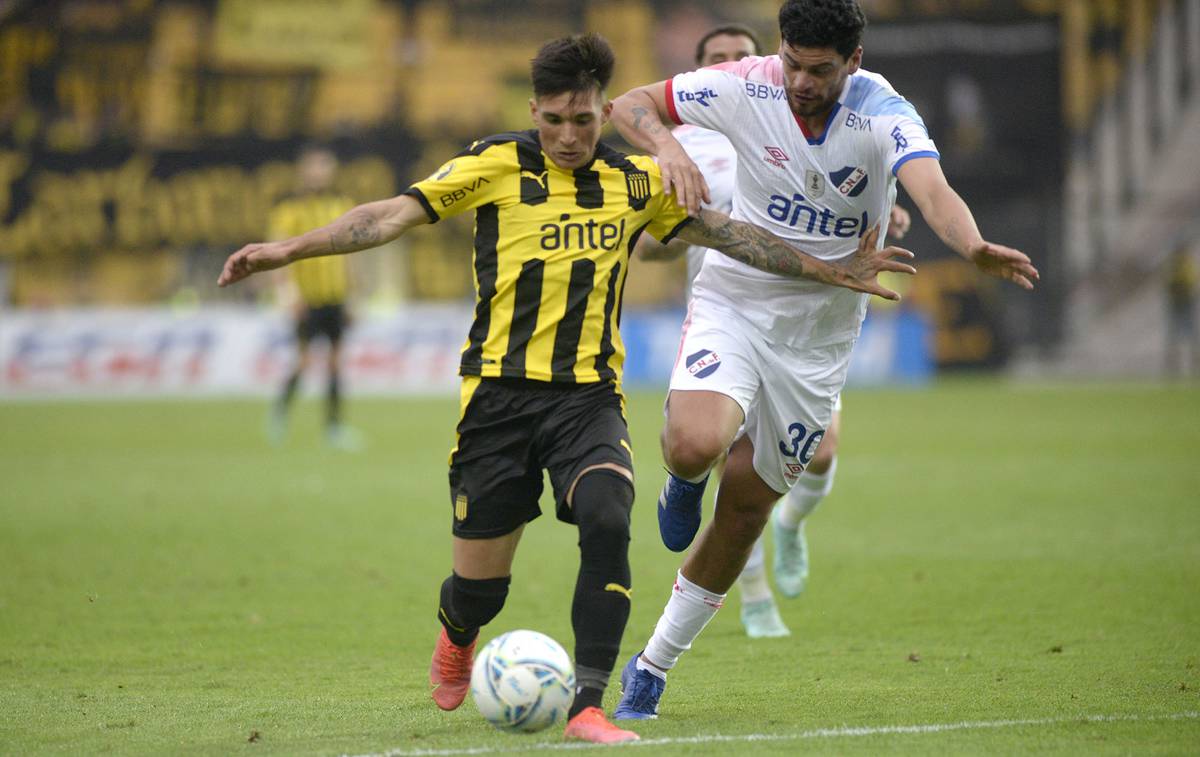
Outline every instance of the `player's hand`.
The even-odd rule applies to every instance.
[[[224,287],[242,280],[255,273],[282,267],[290,262],[287,248],[281,243],[273,242],[271,243],[255,243],[244,246],[228,258],[218,279],[218,286]]]
[[[710,202],[709,190],[702,172],[678,142],[672,139],[658,152],[657,159],[665,191],[674,195],[678,205],[687,209],[690,216],[697,216],[703,203]]]
[[[990,275],[1013,282],[1027,290],[1032,290],[1035,282],[1040,279],[1040,275],[1028,256],[1015,249],[983,241],[969,249],[969,258],[982,271]]]
[[[888,237],[897,240],[901,240],[911,228],[911,215],[906,209],[893,203],[889,216]]]
[[[848,288],[894,301],[902,299],[899,294],[880,285],[877,280],[878,274],[885,271],[909,274],[915,274],[917,269],[901,260],[912,260],[915,256],[911,251],[893,246],[876,249],[878,238],[881,232],[881,225],[877,225],[862,237],[857,250],[841,265],[847,275],[847,279],[844,283]]]

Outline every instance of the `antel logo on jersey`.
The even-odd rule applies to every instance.
[[[859,217],[839,217],[826,208],[821,208],[810,202],[804,195],[796,192],[790,198],[779,194],[773,195],[767,209],[768,214],[772,219],[793,227],[802,227],[806,233],[843,238],[861,237],[868,229],[868,214],[864,210]]]
[[[865,170],[860,167],[853,167],[847,166],[829,175],[841,195],[849,197],[857,197],[864,191],[868,184],[868,176]]]
[[[763,160],[779,168],[783,168],[783,161],[788,161],[789,157],[781,148],[774,146],[763,146],[767,153],[767,157],[764,157]]]
[[[619,224],[599,223],[594,219],[590,219],[585,223],[576,222],[570,223],[561,223],[569,220],[569,214],[561,214],[559,224],[548,223],[539,227],[542,234],[540,241],[541,248],[548,251],[560,249],[570,249],[589,250],[602,249],[610,251],[616,250],[624,238],[625,222],[623,217]]]
[[[719,368],[720,362],[720,357],[715,353],[708,350],[701,350],[687,357],[686,362],[686,366],[690,374],[698,378],[702,379],[712,374]]]
[[[705,88],[695,91],[681,90],[676,93],[677,99],[681,102],[686,102],[693,101],[704,107],[710,107],[708,100],[717,98],[718,94],[710,88]]]

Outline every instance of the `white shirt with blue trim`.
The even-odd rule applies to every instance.
[[[726,135],[738,156],[732,217],[767,228],[820,259],[835,261],[854,252],[861,236],[878,223],[884,226],[878,244],[883,247],[889,214],[896,195],[896,170],[914,158],[938,158],[938,152],[916,110],[881,76],[861,69],[850,76],[821,136],[814,138],[790,108],[783,84],[782,64],[778,56],[754,57],[678,75],[667,82],[668,111],[677,123],[700,126]],[[716,253],[710,253],[696,281],[693,296],[731,309],[755,323],[774,341],[795,346],[819,346],[856,339],[866,308],[867,296],[842,289],[766,273]]]
[[[675,128],[672,133],[690,157],[700,169],[708,185],[710,201],[703,206],[729,215],[732,211],[736,175],[737,155],[728,138],[718,132],[698,127],[685,125]],[[702,266],[708,248],[691,244],[687,252],[687,282],[689,300],[691,286]]]

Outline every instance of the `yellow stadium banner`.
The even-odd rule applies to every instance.
[[[216,17],[214,55],[216,62],[225,64],[283,66],[306,66],[327,69],[350,69],[364,67],[368,61],[368,30],[376,9],[376,0],[221,0]]]

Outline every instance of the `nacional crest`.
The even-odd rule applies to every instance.
[[[857,197],[864,191],[868,184],[869,178],[866,171],[860,167],[847,166],[830,174],[830,178],[837,187],[837,191],[844,197]]]

